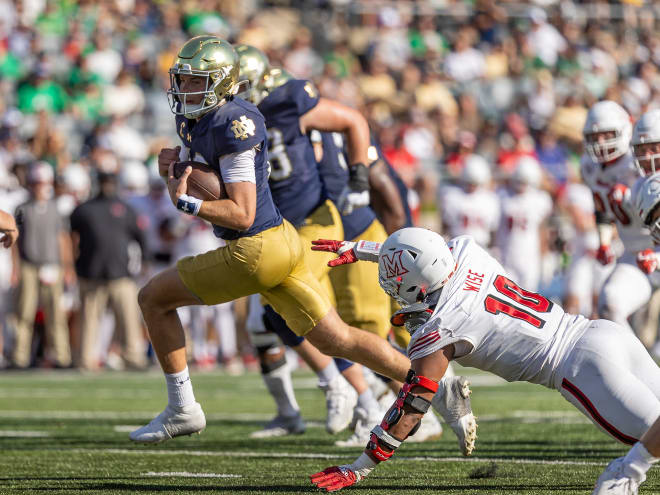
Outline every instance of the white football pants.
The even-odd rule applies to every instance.
[[[636,265],[625,262],[617,262],[616,266],[605,282],[600,292],[598,308],[599,316],[615,322],[623,326],[631,332],[634,331],[626,319],[650,300],[652,288],[648,278]]]
[[[621,442],[632,445],[638,440],[660,415],[660,370],[641,343],[636,337],[618,324],[605,320],[594,320],[571,351],[557,372],[554,385],[566,400],[573,404],[599,428]]]

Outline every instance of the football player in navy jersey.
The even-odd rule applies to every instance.
[[[403,381],[410,361],[395,352],[384,342],[371,334],[345,324],[332,307],[319,282],[312,275],[307,265],[308,250],[291,224],[283,218],[273,202],[268,182],[267,139],[264,117],[254,105],[234,96],[239,90],[239,58],[233,47],[225,41],[213,36],[197,36],[183,45],[170,71],[171,87],[168,94],[183,147],[162,149],[159,155],[159,169],[163,175],[167,169],[168,190],[174,205],[184,213],[198,216],[213,224],[216,235],[226,240],[226,245],[213,251],[179,260],[175,266],[156,275],[140,290],[139,301],[154,349],[165,374],[168,394],[168,404],[164,411],[147,425],[132,432],[129,437],[135,442],[154,443],[201,431],[206,425],[204,413],[195,399],[187,367],[184,334],[176,309],[183,306],[200,304],[215,305],[255,293],[261,294],[297,335],[304,336],[322,352],[358,361],[387,376]],[[174,162],[187,159],[204,162],[221,173],[228,198],[206,201],[187,195],[187,179],[191,172],[190,167],[177,179],[173,175]],[[354,160],[366,162],[366,145],[363,158],[356,155]]]
[[[339,131],[346,129],[348,136],[362,135],[368,127],[363,117],[356,111],[332,101],[322,103],[326,110],[308,115],[320,102],[316,90],[309,81],[296,79],[281,69],[270,70],[266,55],[251,45],[237,45],[236,50],[240,58],[240,79],[250,81],[250,89],[240,94],[255,104],[264,116],[269,140],[269,161],[271,168],[269,183],[273,200],[283,217],[295,227],[304,243],[309,245],[313,239],[335,235],[343,236],[342,221],[334,203],[328,199],[319,174],[311,144],[301,127],[322,126],[331,127]],[[265,327],[273,332],[261,332],[254,337],[260,360],[263,378],[277,405],[278,414],[264,429],[251,435],[258,438],[304,432],[304,425],[294,396],[290,372],[286,364],[284,347],[280,345],[277,335],[298,353],[318,375],[320,386],[325,392],[328,412],[326,428],[330,433],[336,433],[349,426],[355,404],[378,415],[379,405],[364,378],[361,366],[342,360],[336,364],[331,358],[321,353],[302,337],[298,336],[287,327],[285,321],[270,306],[266,306]],[[309,267],[314,277],[320,282],[334,306],[334,300],[327,263],[330,259],[327,254],[312,252],[309,258]],[[356,156],[367,155],[366,151],[358,148],[369,143],[358,143]],[[353,385],[354,391],[341,375],[340,370]]]

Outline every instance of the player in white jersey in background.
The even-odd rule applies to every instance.
[[[469,236],[455,238],[446,243],[440,235],[421,228],[406,228],[393,233],[385,243],[314,241],[316,249],[338,252],[340,260],[347,263],[359,260],[378,261],[380,286],[404,306],[400,312],[412,336],[408,349],[411,365],[406,383],[380,425],[373,429],[371,439],[362,455],[352,464],[327,469],[311,477],[313,484],[330,491],[353,485],[371,472],[379,463],[387,460],[414,429],[431,404],[436,390],[450,361],[491,372],[509,381],[526,381],[557,390],[596,425],[619,441],[633,445],[660,415],[660,370],[637,339],[614,322],[603,320],[589,320],[582,316],[566,314],[561,307],[542,296],[520,287],[507,277],[502,266]]]
[[[573,314],[582,314],[589,317],[596,314],[598,296],[601,286],[613,268],[613,265],[605,266],[596,261],[596,255],[599,245],[599,239],[596,227],[593,195],[589,187],[580,182],[570,181],[558,196],[559,208],[566,217],[571,233],[568,239],[568,251],[571,257],[564,282],[563,306],[566,312]]]
[[[651,285],[643,272],[637,267],[636,258],[638,252],[651,247],[651,240],[646,229],[637,216],[629,200],[630,194],[626,192],[639,177],[629,146],[632,135],[632,125],[628,113],[614,101],[601,101],[592,106],[588,113],[583,131],[586,153],[582,156],[581,165],[583,178],[594,194],[600,243],[597,258],[603,264],[613,263],[615,256],[612,247],[613,232],[612,223],[616,224],[618,235],[624,246],[624,250],[615,267],[603,286],[599,299],[598,310],[600,317],[607,318],[620,324],[632,331],[628,318],[648,301],[651,295]]]
[[[544,252],[542,240],[544,225],[553,208],[552,199],[548,193],[540,189],[543,173],[537,160],[532,157],[524,157],[519,160],[507,186],[498,191],[501,209],[500,227],[496,236],[496,245],[499,249],[500,259],[508,274],[518,283],[531,290],[538,290],[541,271],[541,258]]]
[[[490,189],[491,177],[491,168],[483,157],[473,154],[465,158],[465,164],[460,178],[461,186],[442,186],[439,191],[439,202],[442,216],[443,232],[450,237],[462,235],[471,235],[482,247],[487,248],[491,246],[493,238],[493,234],[498,228],[500,217],[500,207],[497,195]]]
[[[635,495],[640,484],[645,481],[647,472],[651,466],[660,460],[660,416],[652,427],[633,447],[626,456],[616,459],[610,463],[597,481],[593,495]],[[642,222],[650,229],[651,235],[656,245],[656,250],[649,249],[638,254],[638,263],[641,269],[647,273],[654,273],[658,268],[659,257],[657,251],[657,246],[660,242],[660,173],[653,173],[636,183],[633,192],[633,203]],[[653,171],[654,160],[660,157],[660,140],[650,141],[645,138],[648,144],[655,145],[645,147],[648,154],[648,158],[641,153],[642,149],[637,149],[635,154],[639,165],[643,166],[645,174]]]

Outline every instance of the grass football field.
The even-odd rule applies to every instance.
[[[352,461],[362,449],[344,449],[333,446],[335,439],[348,437],[348,431],[334,437],[324,431],[324,400],[310,372],[298,371],[294,374],[297,396],[309,426],[306,435],[262,440],[249,439],[249,435],[274,413],[274,406],[257,374],[233,377],[217,372],[192,374],[196,395],[207,415],[208,427],[201,435],[179,438],[157,446],[134,445],[128,439],[128,431],[149,421],[166,403],[164,380],[159,371],[144,373],[106,373],[92,376],[71,372],[0,372],[0,494],[133,494],[168,493],[279,494],[320,492],[309,484],[308,475],[329,466]],[[421,444],[403,444],[393,459],[380,466],[367,480],[343,492],[365,495],[412,494],[506,495],[511,494],[589,494],[595,480],[608,461],[623,454],[627,449],[597,430],[555,392],[530,384],[508,384],[490,375],[458,369],[472,378],[473,407],[480,424],[477,449],[471,459],[460,458],[454,434],[447,428],[441,439]],[[639,494],[660,494],[660,468],[655,467]]]

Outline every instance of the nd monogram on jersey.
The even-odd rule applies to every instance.
[[[254,105],[235,96],[221,106],[207,113],[198,120],[187,119],[182,115],[176,115],[177,131],[183,145],[180,159],[188,159],[205,163],[219,171],[219,161],[222,156],[245,151],[254,148],[256,152],[255,163],[255,172],[257,199],[257,205],[254,223],[248,230],[240,231],[214,225],[215,236],[228,240],[253,235],[281,224],[282,216],[275,206],[268,185],[267,140],[264,118]]]
[[[643,225],[630,201],[624,201],[622,207],[612,202],[609,196],[610,191],[615,184],[623,184],[632,189],[635,181],[640,177],[634,164],[632,154],[628,152],[613,163],[604,167],[599,163],[592,160],[588,155],[584,154],[581,159],[581,168],[583,179],[593,193],[596,210],[606,213],[607,217],[616,222],[618,233],[624,245],[626,252],[637,252],[652,246],[652,242],[648,230]]]
[[[585,317],[565,314],[561,307],[542,296],[520,287],[506,277],[503,267],[469,236],[461,236],[447,242],[457,263],[457,271],[444,287],[431,319],[414,332],[408,348],[410,360],[418,359],[452,343],[456,349],[455,358],[459,364],[489,371],[509,381],[527,381],[551,387],[559,364],[590,323]]]

